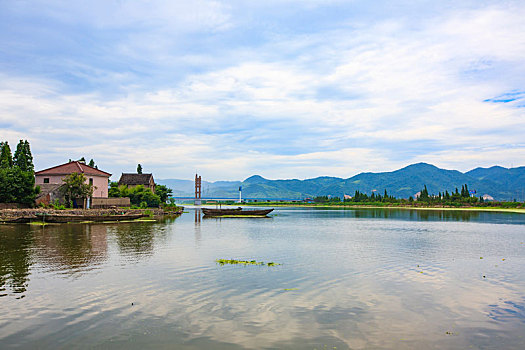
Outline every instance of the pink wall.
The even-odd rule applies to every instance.
[[[91,175],[85,175],[88,181],[93,178],[93,185],[97,188],[95,188],[93,193],[93,197],[102,198],[108,198],[108,183],[109,179],[106,177]],[[44,184],[44,178],[49,178],[49,184],[63,184],[63,179],[67,175],[35,175],[35,184],[38,185]]]

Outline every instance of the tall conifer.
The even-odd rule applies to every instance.
[[[13,160],[11,150],[7,141],[2,144],[2,147],[0,155],[0,168],[5,169],[7,169],[12,168],[13,164]]]
[[[33,157],[31,151],[30,145],[28,141],[26,139],[24,142],[24,150],[26,161],[26,167],[27,171],[34,171]]]

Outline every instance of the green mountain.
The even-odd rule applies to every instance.
[[[508,193],[514,198],[524,198],[525,176],[525,167],[520,167],[507,169],[499,166],[495,166],[490,168],[475,168],[465,174],[480,181],[489,181],[498,185],[498,187],[505,188]]]
[[[241,182],[233,181],[203,182],[203,197],[226,198],[237,198],[239,185],[243,188],[243,198],[276,199],[300,199],[325,195],[341,197],[345,194],[353,195],[356,190],[365,193],[377,192],[383,194],[385,189],[389,194],[399,198],[407,198],[414,195],[426,185],[430,193],[436,194],[447,190],[451,193],[456,188],[460,189],[466,183],[471,190],[476,190],[476,196],[488,194],[499,200],[525,200],[525,167],[511,168],[494,167],[488,168],[478,168],[465,173],[454,170],[447,170],[438,168],[430,164],[418,163],[392,172],[374,173],[362,173],[346,179],[334,177],[320,177],[303,180],[292,179],[288,180],[270,180],[257,175],[252,176]],[[175,196],[193,196],[193,181],[167,179],[157,181],[172,188]]]

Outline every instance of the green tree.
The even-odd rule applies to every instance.
[[[142,185],[139,185],[134,187],[127,189],[127,197],[129,197],[132,204],[139,206],[144,202],[146,203],[148,207],[157,207],[161,204],[160,197],[157,195],[152,193],[150,189],[146,188]]]
[[[121,197],[119,187],[118,182],[110,182],[108,192],[108,196],[111,197]]]
[[[109,189],[109,197],[129,197],[131,205],[139,206],[143,206],[143,202],[147,207],[158,207],[161,203],[161,199],[158,194],[154,194],[149,188],[146,188],[142,185],[131,187],[124,185],[119,185],[115,182],[111,182]]]
[[[423,186],[425,187],[421,190],[420,195],[418,199],[420,201],[428,201],[430,200],[428,190],[426,185]]]
[[[93,168],[95,168],[96,164],[95,166],[95,163],[93,159],[91,159],[88,165]]]
[[[94,190],[94,186],[86,182],[86,178],[84,174],[80,173],[73,173],[67,176],[62,180],[65,184],[64,192],[65,198],[71,208],[73,202],[79,199],[83,200],[88,197],[92,196]]]
[[[464,190],[465,192],[463,197],[468,198],[470,197],[470,195],[467,184],[464,185]]]
[[[138,174],[142,174],[143,168],[142,170],[142,166],[143,165],[139,164],[137,166],[137,172]]]
[[[12,168],[6,168],[0,167],[0,203],[16,203],[17,201],[18,184],[16,180],[15,173]]]
[[[29,144],[27,140],[26,141],[20,140],[15,151],[13,159],[13,164],[18,167],[23,171],[34,171],[33,158],[31,153]]]
[[[159,196],[160,200],[161,203],[165,204],[170,196],[172,195],[172,189],[167,187],[168,186],[156,184],[155,187],[155,194]]]
[[[33,160],[28,142],[21,140],[17,146],[14,161],[8,144],[8,142],[1,142],[0,169],[0,202],[7,203],[19,203],[32,205],[40,188],[35,188],[35,184]]]
[[[2,143],[2,146],[0,156],[0,168],[6,169],[11,168],[12,168],[13,164],[13,160],[11,150],[7,141]]]

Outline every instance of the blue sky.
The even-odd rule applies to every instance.
[[[428,162],[440,167],[465,171],[480,166],[525,166],[525,5],[524,1],[362,1],[274,0],[263,1],[5,1],[0,0],[0,140],[8,140],[13,148],[19,139],[30,140],[37,170],[83,156],[95,159],[100,168],[116,175],[135,170],[137,162],[160,178],[192,178],[196,170],[207,180],[240,180],[256,173],[268,178],[309,178],[323,175],[349,177],[363,171],[390,171],[417,162]]]

